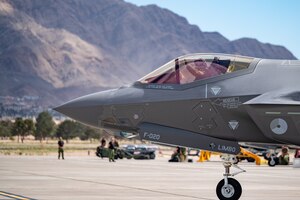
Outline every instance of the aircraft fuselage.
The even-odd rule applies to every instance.
[[[275,143],[282,143],[300,145],[300,109],[299,105],[300,99],[300,61],[274,60],[250,58],[249,65],[245,65],[246,61],[240,61],[234,56],[218,54],[211,55],[214,59],[209,59],[208,54],[195,54],[193,58],[180,57],[174,61],[174,68],[170,67],[169,71],[157,72],[129,86],[84,96],[65,104],[55,109],[81,122],[95,127],[114,130],[114,133],[125,132],[135,134],[142,139],[165,144],[184,146],[203,149],[225,153],[235,154],[239,152],[238,142]],[[220,72],[220,74],[197,80],[197,76],[192,67],[191,63],[202,57],[206,58],[205,68],[201,71],[200,67],[196,69],[203,73],[199,75]],[[213,68],[215,58],[218,58],[219,67],[225,66],[225,70],[221,73],[219,69],[208,73],[209,67]],[[229,60],[230,64],[225,63]]]

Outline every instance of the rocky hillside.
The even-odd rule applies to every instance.
[[[188,53],[203,52],[210,52],[231,53],[266,58],[279,58],[296,59],[285,47],[268,44],[264,44],[254,39],[244,38],[234,41],[230,41],[217,32],[203,32],[197,26],[189,24],[186,19],[166,9],[161,8],[154,5],[138,7],[120,0],[66,0],[62,1],[56,0],[0,0],[0,96],[10,95],[15,96],[29,95],[40,96],[43,104],[52,105],[90,92],[113,87],[132,82],[160,65],[177,56]]]

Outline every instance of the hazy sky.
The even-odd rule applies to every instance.
[[[282,45],[289,49],[299,60],[300,58],[300,0],[218,0],[124,0],[137,5],[144,5],[155,4],[163,8],[166,8],[186,18],[190,24],[197,24],[202,31],[217,31],[230,40],[234,40],[243,37],[255,38],[264,43],[268,43]]]

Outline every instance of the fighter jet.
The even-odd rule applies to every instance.
[[[162,144],[195,148],[223,153],[225,154],[224,161],[225,172],[224,177],[217,186],[217,196],[221,199],[240,199],[242,188],[238,181],[230,177],[244,171],[240,169],[237,173],[230,173],[230,167],[234,166],[230,157],[240,152],[239,142],[300,145],[300,60],[284,60],[264,59],[234,55],[218,54],[192,54],[179,57],[169,62],[130,85],[81,97],[59,106],[55,110],[83,123],[95,127],[111,130],[117,135],[130,138],[134,137]]]

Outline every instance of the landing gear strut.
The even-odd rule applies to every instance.
[[[238,200],[240,197],[242,193],[242,188],[239,182],[236,180],[228,177],[232,177],[240,173],[244,172],[246,171],[242,169],[233,163],[235,160],[234,161],[234,156],[228,155],[224,156],[222,158],[224,162],[223,164],[225,168],[224,179],[221,180],[218,184],[216,188],[216,191],[217,195],[220,200]],[[234,173],[230,173],[230,167],[232,166],[239,170],[240,171],[238,171]]]

